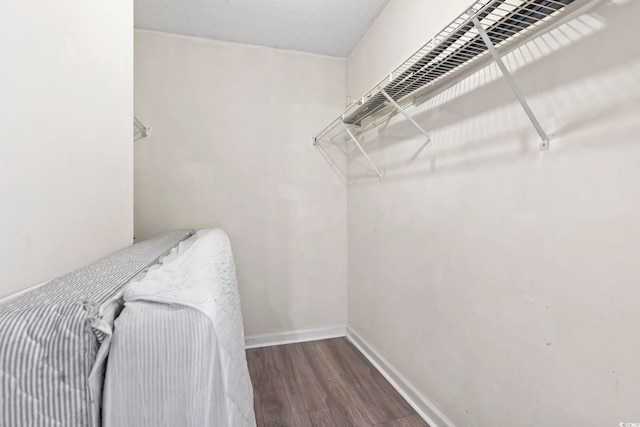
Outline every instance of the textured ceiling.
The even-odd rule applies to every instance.
[[[389,0],[135,0],[135,27],[206,38],[303,51],[342,57],[346,57],[354,47]]]

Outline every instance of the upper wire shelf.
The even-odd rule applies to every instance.
[[[369,160],[354,136],[368,131],[385,122],[397,112],[404,114],[428,138],[426,132],[404,111],[404,107],[422,102],[454,84],[493,61],[497,62],[522,106],[542,139],[541,149],[548,149],[548,139],[500,58],[505,54],[555,26],[559,25],[576,15],[596,0],[482,0],[476,2],[377,84],[350,106],[313,139],[316,146],[323,142],[335,144],[339,136],[344,140],[352,139]]]

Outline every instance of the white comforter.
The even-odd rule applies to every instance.
[[[255,427],[252,390],[245,357],[242,319],[233,256],[227,235],[220,229],[200,231],[166,260],[162,266],[151,270],[140,280],[129,284],[124,291],[125,308],[116,321],[107,366],[103,402],[103,423],[105,427],[176,427],[180,426],[201,427]]]

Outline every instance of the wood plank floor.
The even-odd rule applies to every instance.
[[[247,358],[254,391],[254,403],[258,427],[429,427],[384,378],[353,345],[343,338],[325,340],[247,350]]]

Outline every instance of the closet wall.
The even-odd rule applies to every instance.
[[[348,196],[349,264],[349,324],[458,426],[613,426],[639,420],[640,370],[636,367],[640,356],[640,286],[640,167],[640,46],[636,38],[640,1],[617,1],[599,7],[595,12],[515,51],[506,59],[532,106],[552,136],[550,152],[538,152],[538,137],[495,66],[485,69],[411,112],[432,135],[433,143],[423,148],[424,138],[399,118],[365,138],[368,152],[386,175],[381,183],[354,158],[350,166],[351,183]],[[358,97],[468,6],[470,1],[392,0],[348,59],[348,94]]]
[[[222,227],[230,235],[236,258],[246,336],[344,325],[346,321],[346,189],[312,146],[310,129],[320,130],[345,104],[345,60],[262,47],[213,41],[146,31],[135,31],[135,110],[138,117],[151,128],[151,135],[135,143],[135,233],[138,240],[172,228]]]
[[[133,150],[132,146],[133,44],[133,9],[131,0],[92,2],[78,0],[62,0],[54,2],[17,1],[3,3],[0,31],[2,58],[0,69],[0,193],[0,297],[77,268],[131,243],[133,234]]]

